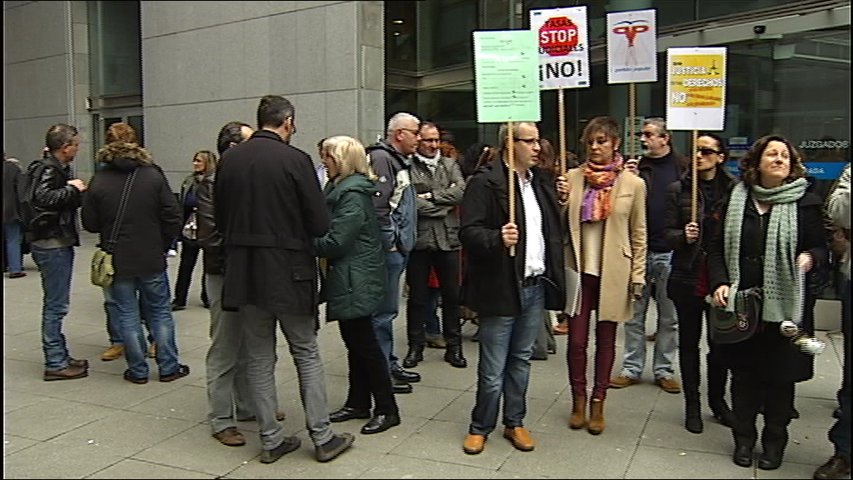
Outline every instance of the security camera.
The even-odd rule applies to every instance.
[[[756,25],[753,27],[753,31],[756,35],[760,35],[765,33],[766,31],[766,26],[764,25]]]

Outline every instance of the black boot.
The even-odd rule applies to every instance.
[[[762,435],[762,441],[763,451],[758,460],[758,468],[765,470],[774,470],[780,467],[783,457],[784,452],[788,439],[787,427],[784,425],[772,425],[766,423]]]
[[[685,428],[690,432],[696,434],[702,434],[704,426],[701,416],[701,407],[698,398],[689,398],[685,397]]]
[[[420,382],[421,378],[420,374],[404,370],[398,363],[394,362],[391,365],[391,376],[395,379],[407,383],[415,383]]]
[[[448,345],[444,356],[444,360],[453,366],[459,368],[463,368],[467,367],[467,361],[464,357],[462,353],[462,349],[461,345]]]
[[[403,361],[403,367],[408,368],[412,368],[417,366],[419,361],[423,361],[423,357],[424,345],[419,345],[415,346],[410,346],[408,352]]]

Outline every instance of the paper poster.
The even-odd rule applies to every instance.
[[[539,122],[541,114],[539,86],[536,79],[538,64],[536,37],[531,30],[511,30],[507,31],[473,31],[474,47],[476,99],[477,107],[477,118],[479,123],[490,123],[514,121]]]
[[[647,82],[657,82],[657,38],[655,9],[643,10],[620,12],[607,14],[607,52],[608,84]]]
[[[671,48],[667,50],[667,127],[672,130],[724,130],[726,77],[726,47],[690,47],[688,48]]]
[[[530,11],[530,30],[536,33],[539,53],[539,88],[544,89],[571,88],[584,88],[590,86],[588,26],[586,6],[570,7]]]

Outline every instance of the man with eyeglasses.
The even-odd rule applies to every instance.
[[[638,164],[638,175],[646,182],[647,198],[647,229],[648,247],[645,285],[642,296],[634,305],[634,317],[625,326],[625,343],[621,373],[610,381],[610,388],[623,388],[640,382],[646,359],[645,319],[653,287],[657,309],[658,326],[654,342],[653,371],[656,384],[667,393],[679,394],[682,388],[675,376],[673,364],[678,345],[678,325],[675,307],[667,292],[667,282],[670,274],[672,251],[665,238],[664,210],[667,187],[682,177],[687,168],[687,160],[675,152],[671,143],[671,134],[666,128],[665,119],[658,117],[649,117],[644,120],[640,136],[644,152]]]
[[[388,360],[393,383],[392,388],[395,394],[412,393],[412,383],[420,381],[420,375],[414,372],[405,371],[399,364],[393,348],[393,321],[398,315],[400,278],[407,265],[409,254],[415,245],[417,215],[414,189],[411,184],[410,174],[411,158],[418,146],[420,121],[416,116],[406,112],[398,112],[389,119],[386,131],[386,138],[367,148],[371,167],[377,178],[376,185],[378,193],[373,199],[384,249],[388,276],[388,288],[380,305],[372,317],[374,330],[383,353]]]
[[[524,425],[533,344],[541,327],[544,310],[560,310],[565,303],[562,237],[564,232],[553,175],[539,167],[539,128],[533,123],[521,122],[513,125],[514,168],[517,178],[514,222],[509,222],[508,193],[508,125],[500,127],[498,160],[491,162],[470,177],[463,197],[461,239],[467,254],[463,288],[463,303],[478,312],[480,320],[476,399],[463,449],[466,454],[480,454],[488,436],[495,429],[502,399],[504,436],[518,450],[527,452],[535,449],[535,442]],[[512,257],[509,250],[514,247],[516,253]]]
[[[446,346],[444,360],[454,367],[465,368],[468,364],[462,352],[459,300],[459,252],[461,248],[458,235],[459,219],[456,207],[462,202],[465,187],[465,183],[459,164],[453,159],[442,156],[439,148],[440,136],[438,127],[432,122],[423,122],[420,128],[420,142],[413,160],[411,170],[411,179],[417,194],[417,237],[415,247],[410,256],[406,278],[410,291],[407,304],[407,329],[409,349],[402,365],[407,368],[415,367],[422,360],[426,341],[425,323],[431,307],[429,300],[429,281],[430,269],[434,268],[439,280],[442,302],[442,330]]]

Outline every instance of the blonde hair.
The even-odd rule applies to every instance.
[[[322,142],[321,151],[322,155],[330,155],[334,161],[339,172],[338,176],[333,180],[337,182],[355,173],[359,173],[364,175],[369,179],[374,180],[375,176],[369,166],[368,159],[364,146],[357,139],[347,136],[333,136],[326,139]]]
[[[217,156],[213,152],[206,150],[197,151],[193,156],[193,159],[197,158],[201,159],[204,165],[204,173],[208,173],[212,172],[216,170],[217,160]]]
[[[137,144],[138,142],[136,133],[132,126],[123,122],[118,122],[110,125],[107,130],[106,135],[106,143],[122,142],[126,143]]]

